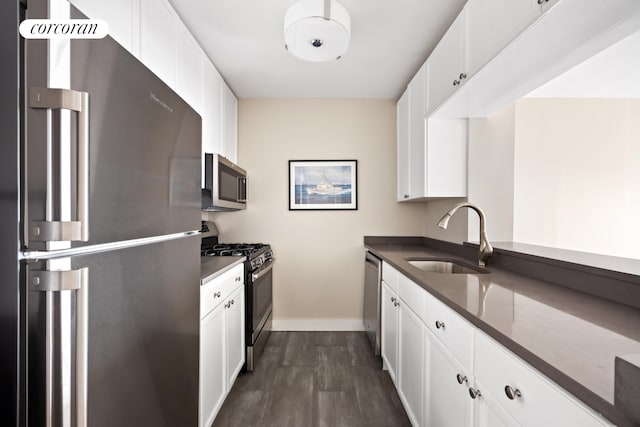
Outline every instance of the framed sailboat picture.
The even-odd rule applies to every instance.
[[[289,210],[357,210],[357,160],[289,160]]]

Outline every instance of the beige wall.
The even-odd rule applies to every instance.
[[[489,118],[471,119],[469,131],[469,200],[483,207],[487,215],[489,239],[493,241],[511,241],[638,259],[640,254],[637,243],[640,238],[640,194],[637,189],[640,181],[640,105],[639,99],[539,98],[524,98]],[[472,240],[475,234],[472,217],[469,222],[469,235]]]
[[[534,244],[630,258],[640,259],[640,193],[638,189],[640,180],[640,99],[545,99],[524,98],[516,103],[516,115],[514,230],[514,240]]]
[[[515,106],[511,105],[487,118],[475,118],[469,119],[468,197],[470,202],[474,203],[482,209],[486,217],[486,231],[490,241],[513,241],[514,168],[515,120]],[[478,216],[474,214],[469,216],[468,227],[468,237],[470,241],[479,241],[479,223]]]
[[[425,204],[396,204],[396,119],[395,100],[271,99],[240,99],[239,104],[239,164],[249,172],[249,203],[246,211],[211,213],[207,216],[219,226],[222,241],[258,241],[271,243],[277,259],[274,271],[274,318],[276,327],[287,329],[361,329],[363,270],[363,235],[424,235]],[[288,161],[305,159],[356,159],[358,163],[358,211],[288,211]]]

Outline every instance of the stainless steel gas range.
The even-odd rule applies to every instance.
[[[272,270],[275,260],[270,245],[261,243],[218,243],[218,230],[213,223],[204,221],[202,229],[202,237],[201,256],[245,256],[245,305],[246,371],[253,371],[255,364],[263,350],[271,330],[272,316]]]

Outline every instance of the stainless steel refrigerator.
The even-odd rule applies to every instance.
[[[2,60],[0,67],[0,97],[2,140],[0,144],[0,385],[0,426],[196,426],[198,414],[199,318],[199,263],[201,118],[178,96],[111,38],[96,40],[22,40],[18,34],[18,23],[25,18],[47,18],[51,12],[58,16],[83,17],[78,11],[61,0],[3,0],[0,5]]]

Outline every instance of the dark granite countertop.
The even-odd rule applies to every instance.
[[[200,277],[201,281],[201,285],[213,279],[228,270],[245,261],[245,256],[214,256],[212,257],[201,257],[201,272]]]
[[[614,406],[615,356],[640,353],[640,309],[520,274],[489,264],[489,274],[459,274],[451,275],[425,272],[409,264],[405,258],[426,257],[455,259],[473,265],[475,261],[445,251],[421,244],[408,244],[390,240],[388,244],[377,238],[365,238],[365,247],[403,273],[489,335],[598,412],[620,426],[636,426]]]

